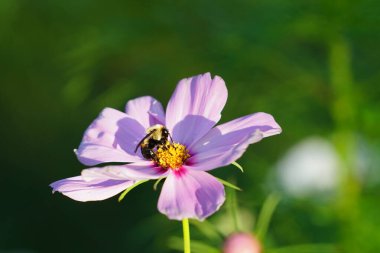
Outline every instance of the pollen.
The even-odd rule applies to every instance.
[[[161,146],[157,149],[156,154],[157,159],[156,161],[158,165],[165,169],[172,168],[170,169],[176,170],[180,168],[183,164],[190,156],[189,152],[184,145],[177,143],[173,143],[167,142],[166,144]]]

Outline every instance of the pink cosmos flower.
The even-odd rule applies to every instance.
[[[241,157],[248,145],[260,141],[262,138],[281,133],[281,129],[270,114],[262,113],[257,113],[245,116],[223,124],[215,126],[221,117],[221,112],[227,100],[227,90],[223,79],[216,75],[212,80],[210,73],[180,80],[166,108],[166,114],[160,102],[149,96],[141,97],[128,102],[125,109],[125,113],[111,108],[105,108],[84,133],[83,139],[79,147],[75,152],[80,162],[87,166],[105,165],[83,170],[80,176],[73,177],[57,181],[51,184],[53,191],[57,191],[77,201],[94,201],[107,199],[143,180],[166,178],[158,202],[158,209],[170,219],[180,220],[187,218],[202,220],[217,211],[224,202],[225,198],[224,185],[206,171],[220,167],[227,166]],[[146,129],[156,124],[165,125],[172,137],[173,141],[168,148],[155,151],[159,157],[156,161],[144,159],[139,149],[135,154],[135,149],[138,144],[146,135]],[[116,162],[122,165],[108,165]]]

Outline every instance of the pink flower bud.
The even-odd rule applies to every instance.
[[[236,233],[229,236],[225,242],[224,245],[223,249],[223,253],[260,253],[261,251],[261,245],[260,243],[252,234],[240,232],[241,233]]]

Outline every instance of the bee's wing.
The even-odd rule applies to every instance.
[[[152,135],[156,130],[152,130],[151,132],[147,134],[144,138],[142,138],[140,142],[137,144],[134,152],[136,153],[138,149],[144,141],[146,139]]]

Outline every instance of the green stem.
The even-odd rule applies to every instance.
[[[257,221],[257,226],[256,233],[258,238],[262,241],[264,241],[265,236],[267,232],[272,216],[280,200],[280,196],[278,194],[274,193],[270,195],[269,195],[265,201],[262,208]]]
[[[235,190],[229,188],[227,193],[229,196],[229,203],[228,207],[233,221],[234,227],[235,232],[239,232],[239,224],[238,211],[238,207],[237,203],[236,194]]]
[[[358,94],[357,89],[358,85],[355,81],[352,71],[352,51],[349,41],[335,29],[335,33],[330,39],[329,44],[330,54],[329,52],[330,81],[332,90],[334,95],[332,103],[332,114],[335,125],[335,130],[333,133],[333,140],[341,161],[339,168],[340,169],[338,195],[334,204],[336,209],[340,223],[343,251],[358,251],[360,247],[357,243],[350,239],[355,237],[358,229],[362,223],[360,202],[361,188],[361,183],[357,176],[358,152],[357,134],[359,130],[358,123],[361,119],[358,115],[360,107],[357,100]]]
[[[189,220],[186,218],[182,220],[183,230],[184,248],[184,253],[189,253],[191,252],[190,247],[190,237]]]

